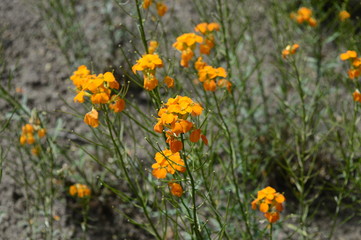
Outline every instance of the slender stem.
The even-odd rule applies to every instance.
[[[184,148],[185,146],[184,141],[183,134],[181,134],[181,139],[183,146],[183,150],[181,151],[183,160],[184,160],[186,168],[186,171],[189,177],[191,182],[192,192],[193,211],[193,218],[194,224],[193,228],[194,228],[197,239],[203,239],[203,237],[202,237],[198,223],[197,211],[196,198],[196,192],[194,179],[192,175],[191,170],[189,166],[187,158],[184,153]]]
[[[116,152],[119,157],[123,171],[128,182],[133,192],[137,197],[141,203],[142,208],[147,219],[152,229],[154,234],[156,235],[157,239],[162,239],[154,225],[152,220],[149,215],[146,204],[143,199],[139,194],[137,189],[133,182],[134,180],[130,178],[128,171],[125,165],[124,160],[121,153],[119,149],[120,149],[114,138],[110,120],[109,117],[108,112],[105,108],[105,117],[110,137],[115,148]]]
[[[231,162],[231,167],[232,177],[236,195],[237,195],[237,199],[241,210],[241,214],[243,219],[245,223],[247,232],[251,239],[253,239],[253,237],[250,228],[248,218],[248,214],[244,209],[243,202],[240,195],[238,185],[239,187],[238,181],[235,170],[234,163],[236,160],[234,148],[231,138],[231,136],[230,131],[226,122],[221,112],[219,103],[216,95],[213,91],[213,96],[216,102],[216,105],[219,117],[221,118],[221,122],[223,123],[226,135],[227,140],[230,147],[230,151],[232,159],[230,162]]]
[[[146,40],[144,28],[143,24],[143,20],[141,14],[139,6],[139,0],[136,0],[136,6],[138,17],[138,22],[139,24],[141,37],[145,50],[147,54],[149,53],[148,48],[147,42]]]

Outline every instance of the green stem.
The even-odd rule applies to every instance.
[[[181,134],[181,139],[183,146],[183,150],[181,151],[183,160],[184,160],[186,168],[186,171],[189,177],[191,182],[192,192],[193,211],[193,218],[194,226],[193,226],[196,236],[197,239],[203,239],[203,237],[202,237],[198,223],[197,211],[196,198],[196,191],[194,179],[190,168],[188,163],[187,156],[185,156],[184,151],[185,145],[184,141],[183,134]]]

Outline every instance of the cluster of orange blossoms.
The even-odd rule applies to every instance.
[[[152,165],[153,170],[152,174],[159,179],[165,178],[167,173],[174,174],[176,170],[180,172],[185,172],[185,167],[184,162],[181,158],[179,153],[183,148],[182,138],[186,133],[190,132],[189,139],[191,142],[196,143],[201,139],[207,146],[208,142],[206,137],[201,134],[201,130],[196,127],[195,124],[187,120],[189,116],[197,116],[201,115],[203,108],[197,103],[193,102],[193,100],[188,97],[182,96],[178,96],[175,98],[170,98],[167,103],[165,103],[158,113],[159,118],[157,123],[154,127],[154,130],[159,133],[165,133],[166,137],[166,141],[169,145],[170,148],[160,152],[156,153],[155,157],[156,163]]]
[[[295,54],[297,50],[299,47],[299,45],[298,44],[294,44],[291,46],[292,45],[287,45],[285,49],[282,52],[282,57],[285,59],[287,56]]]
[[[35,135],[37,135],[39,139],[44,137],[46,134],[46,129],[42,128],[41,129],[40,123],[36,124],[32,124],[28,123],[22,127],[22,132],[19,140],[21,145],[24,145],[25,143],[29,145],[33,145],[36,141],[36,139]],[[31,150],[32,154],[35,155],[39,155],[40,147],[38,146],[34,146]]]
[[[341,22],[342,20],[342,22],[351,17],[350,13],[345,10],[341,10],[343,11],[339,12],[339,18]]]
[[[307,23],[312,27],[316,27],[317,25],[317,21],[316,19],[312,17],[313,13],[311,9],[304,7],[302,7],[298,9],[297,13],[292,12],[290,15],[291,19],[295,20],[296,21],[300,24]]]
[[[200,54],[210,54],[210,50],[215,46],[215,42],[213,32],[219,30],[220,28],[219,24],[215,23],[200,23],[195,27],[195,31],[201,33],[204,37],[198,35],[194,33],[187,33],[180,35],[182,36],[177,37],[176,41],[173,45],[173,47],[181,52],[181,60],[180,65],[184,67],[189,67],[189,61],[193,58],[195,49],[197,43],[200,44]]]
[[[90,196],[91,192],[91,191],[87,185],[81,184],[73,184],[75,185],[71,185],[69,189],[69,194],[72,196],[76,196],[80,198],[82,198]]]
[[[357,53],[358,52],[349,50],[344,53],[340,54],[340,59],[343,61],[349,60],[351,64],[351,67],[348,72],[348,75],[350,79],[354,79],[360,76],[361,74],[361,58],[359,58],[357,57]]]
[[[74,98],[74,102],[78,102],[82,103],[85,101],[84,97],[89,97],[93,105],[98,104],[106,104],[112,110],[117,113],[123,111],[125,107],[125,101],[115,91],[119,90],[120,86],[111,72],[107,72],[103,74],[96,75],[94,74],[90,74],[90,70],[88,70],[86,66],[82,65],[77,69],[70,78],[76,87],[77,94]],[[98,111],[94,108],[90,112],[86,114],[84,118],[84,122],[93,127],[97,127],[99,125],[98,116]]]
[[[212,91],[214,92],[216,90],[217,86],[223,88],[227,88],[228,91],[231,92],[232,83],[225,79],[227,77],[227,73],[225,69],[221,67],[215,68],[206,64],[200,56],[195,63],[195,68],[198,72],[198,80],[203,83],[203,86],[206,91]]]
[[[270,187],[266,187],[258,192],[257,197],[251,204],[252,205],[252,209],[256,210],[258,208],[262,213],[263,211],[264,215],[270,223],[273,223],[279,220],[279,213],[283,211],[283,207],[282,203],[285,201],[285,197],[280,193],[276,192],[275,188]]]
[[[195,31],[198,32],[200,32],[204,37],[204,43],[201,43],[200,46],[200,52],[203,54],[210,54],[210,50],[215,46],[215,41],[213,33],[215,31],[219,31],[220,27],[221,26],[217,23],[200,23],[195,27]]]
[[[164,16],[168,9],[166,5],[163,2],[159,1],[154,1],[154,2],[156,6],[157,12],[159,16]],[[153,0],[144,0],[142,5],[144,9],[148,9],[153,3]]]
[[[137,73],[135,72],[140,71],[143,73],[144,83],[144,88],[149,91],[150,91],[157,87],[158,83],[158,81],[155,75],[156,73],[156,69],[159,68],[163,67],[163,63],[159,56],[156,54],[146,54],[141,57],[141,58],[137,60],[137,62],[132,68],[133,73]]]

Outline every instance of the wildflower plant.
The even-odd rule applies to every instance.
[[[313,230],[319,213],[332,215],[331,226],[324,235],[331,239],[339,223],[349,219],[342,219],[342,213],[350,206],[360,206],[360,139],[357,134],[359,118],[361,61],[358,55],[357,38],[361,25],[350,26],[352,19],[343,9],[350,9],[344,4],[335,3],[328,12],[324,1],[291,2],[285,1],[270,1],[252,10],[251,1],[193,1],[188,7],[198,14],[188,19],[179,14],[181,3],[157,0],[136,0],[117,4],[118,15],[130,18],[121,25],[124,41],[116,47],[122,65],[113,64],[102,69],[93,65],[90,57],[86,65],[78,65],[68,70],[67,85],[73,89],[70,101],[64,103],[69,111],[68,117],[78,116],[79,121],[71,128],[66,124],[48,125],[45,119],[55,113],[50,111],[43,114],[31,113],[26,103],[0,84],[0,97],[8,102],[11,110],[6,116],[7,125],[16,126],[14,137],[15,152],[19,151],[19,168],[15,163],[12,168],[21,178],[27,203],[27,221],[45,219],[44,228],[39,228],[49,240],[58,237],[54,216],[58,216],[54,204],[58,201],[67,206],[75,205],[72,211],[82,211],[81,230],[85,239],[94,230],[92,211],[100,204],[110,204],[112,213],[118,215],[118,222],[134,224],[142,235],[156,239],[276,239],[279,232],[288,239],[317,239],[319,233]],[[29,224],[29,238],[38,238],[34,225]],[[267,36],[260,34],[265,31],[259,21],[270,27]],[[31,205],[42,206],[37,213]],[[352,27],[354,38],[348,38]],[[32,177],[27,168],[36,172]],[[348,70],[339,70],[346,65]]]

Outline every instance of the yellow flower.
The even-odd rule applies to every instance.
[[[90,126],[93,126],[91,127],[95,128],[99,126],[98,116],[98,112],[93,108],[91,111],[86,114],[84,118],[84,122]]]
[[[345,10],[343,10],[339,12],[339,18],[341,22],[342,20],[342,22],[351,17],[350,13]]]

